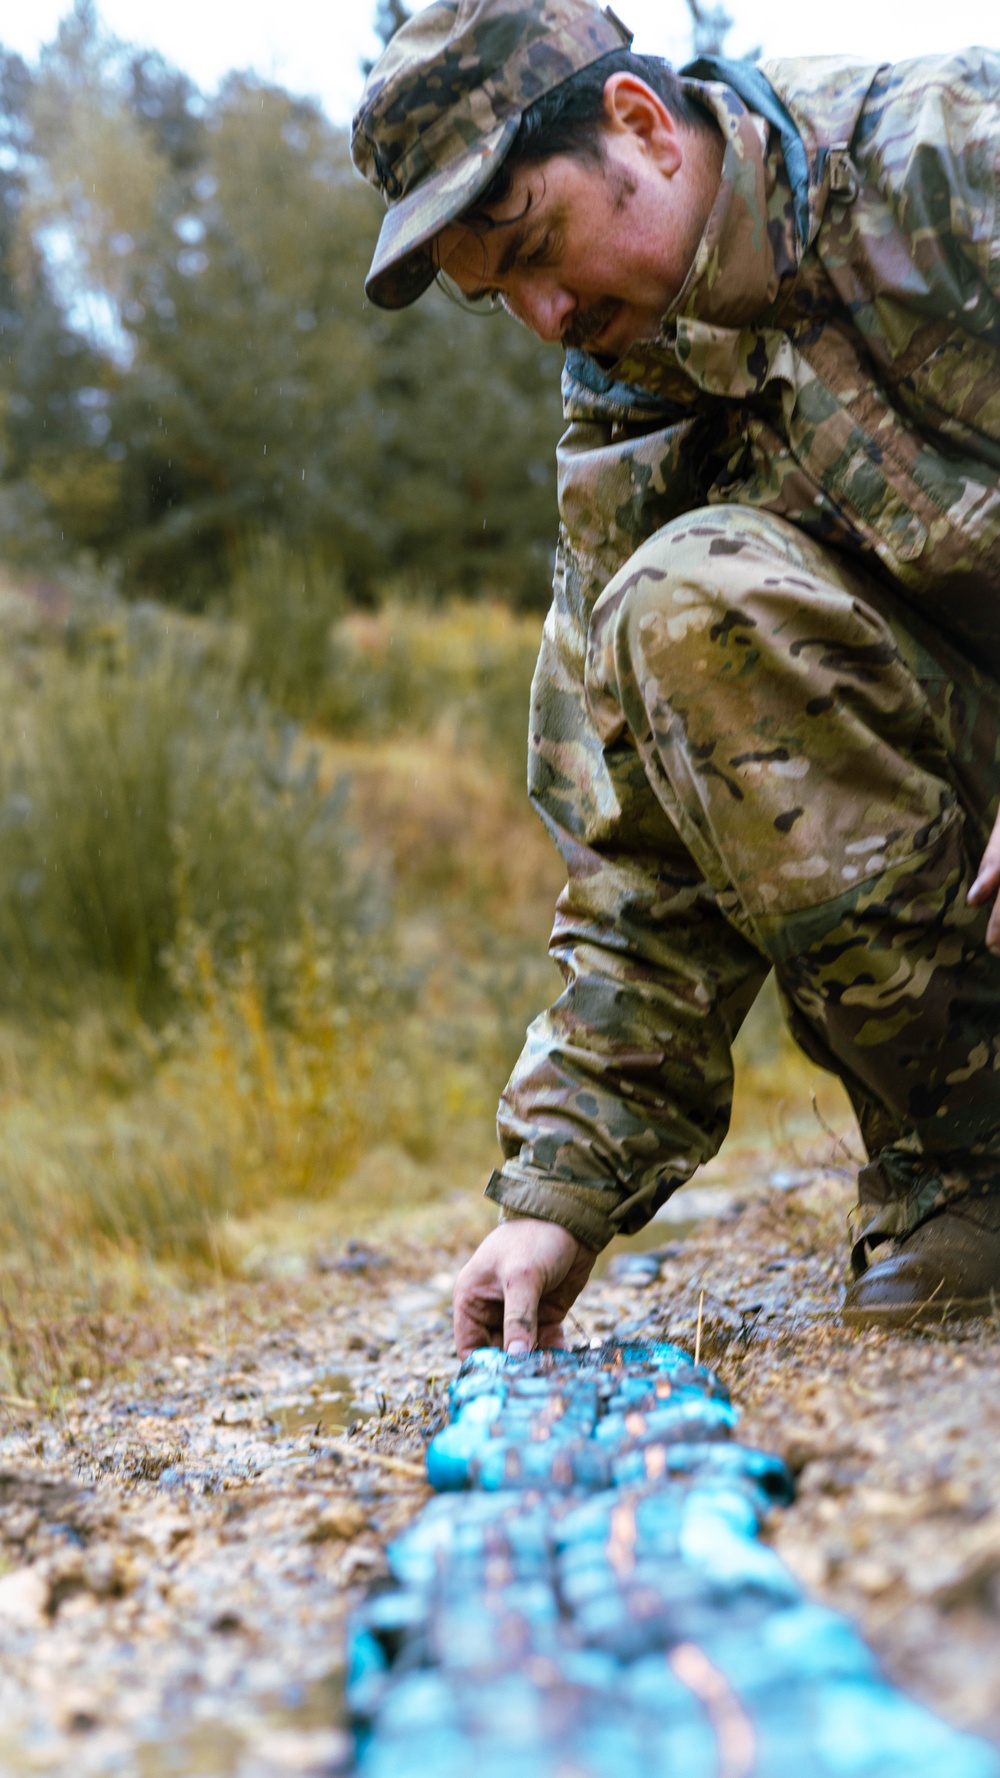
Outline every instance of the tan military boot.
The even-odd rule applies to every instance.
[[[886,1244],[885,1257],[876,1258],[848,1287],[841,1317],[847,1326],[858,1327],[906,1328],[953,1315],[966,1317],[1000,1312],[1000,1195],[956,1200],[911,1232]]]

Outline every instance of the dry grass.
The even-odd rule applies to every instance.
[[[203,733],[174,653],[165,658],[147,612],[142,660],[135,662],[135,622],[117,610],[77,629],[69,658],[56,635],[23,637],[8,707],[31,745],[7,746],[6,769],[42,765],[28,785],[46,818],[22,823],[21,849],[59,843],[70,860],[101,851],[102,908],[123,906],[118,878],[127,876],[125,965],[109,966],[105,913],[88,957],[93,911],[70,918],[54,889],[45,928],[60,959],[61,998],[43,956],[29,984],[30,1019],[10,1012],[0,1034],[0,1364],[13,1391],[55,1387],[64,1376],[101,1367],[106,1318],[209,1280],[234,1278],[282,1246],[281,1230],[323,1227],[327,1247],[354,1232],[450,1203],[446,1216],[472,1233],[479,1220],[478,1184],[495,1160],[492,1113],[529,1019],[559,988],[544,948],[563,868],[527,804],[509,755],[521,735],[538,624],[491,608],[456,607],[431,615],[396,610],[343,624],[334,645],[350,653],[359,708],[333,732],[319,724],[281,753],[281,772],[261,800],[257,779],[269,769],[268,719],[196,754]],[[719,1177],[746,1146],[811,1140],[818,1128],[807,1098],[814,1076],[781,1035],[775,1007],[764,1007],[748,1028],[733,1137],[713,1167]],[[186,761],[208,809],[225,803],[218,786],[238,784],[234,819],[195,819],[198,797],[186,791],[187,834],[152,801],[171,773],[170,726],[188,720]],[[180,904],[168,880],[186,856],[190,875],[225,887],[225,920]],[[190,627],[184,645],[202,696],[226,639]],[[136,933],[156,917],[167,935],[144,953],[166,995],[135,992]],[[334,807],[327,850],[314,843],[315,811]],[[236,696],[223,713],[235,733],[246,709]],[[277,891],[257,893],[262,875],[277,879]],[[825,1116],[842,1119],[842,1108],[827,1095]],[[294,1206],[316,1206],[304,1224]]]

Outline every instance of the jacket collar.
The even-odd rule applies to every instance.
[[[636,384],[686,404],[700,394],[679,368],[675,354],[678,331],[688,321],[735,329],[761,317],[775,301],[782,277],[797,267],[799,252],[791,196],[779,149],[768,153],[770,132],[767,122],[750,111],[732,89],[716,83],[687,83],[697,87],[697,98],[712,112],[724,135],[725,146],[720,186],[687,278],[665,317],[656,340],[636,342],[613,366],[601,365],[610,381]]]

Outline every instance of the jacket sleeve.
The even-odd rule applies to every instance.
[[[497,1127],[506,1161],[486,1190],[506,1210],[557,1222],[597,1249],[617,1234],[635,1232],[719,1145],[727,1129],[732,1095],[731,1042],[767,971],[767,964],[727,921],[651,790],[628,735],[603,744],[588,709],[584,683],[589,615],[602,589],[646,535],[697,501],[698,441],[688,423],[630,435],[593,420],[575,422],[559,448],[563,525],[553,597],[532,689],[529,790],[568,868],[549,947],[566,983],[558,1001],[534,1023],[501,1102]]]
[[[965,330],[997,340],[1000,322],[1000,52],[972,48],[949,57],[900,63],[882,70],[868,96],[854,149],[867,179],[878,187],[910,245],[916,279],[909,294],[916,315],[953,320],[958,315]]]

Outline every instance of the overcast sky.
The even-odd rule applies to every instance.
[[[299,92],[316,96],[336,121],[348,120],[360,87],[359,60],[378,46],[370,25],[375,0],[131,0],[97,0],[102,18],[115,33],[131,42],[156,48],[209,91],[229,68],[250,68]],[[765,55],[846,53],[864,60],[890,60],[978,43],[1000,47],[1000,3],[996,0],[963,0],[946,7],[938,0],[837,0],[833,5],[810,0],[725,0],[735,25],[726,47],[734,55],[760,47]],[[687,10],[682,0],[617,0],[615,10],[636,32],[636,48],[681,60],[689,51]],[[64,0],[0,0],[0,43],[32,61],[68,7]]]

